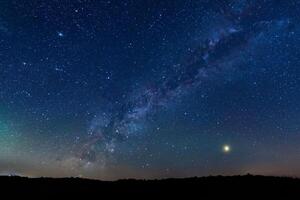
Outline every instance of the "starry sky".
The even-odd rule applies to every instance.
[[[0,175],[67,177],[72,176],[108,180],[124,178],[155,178],[243,174],[248,173],[270,175],[300,176],[300,24],[299,20],[300,2],[295,0],[163,0],[123,1],[81,0],[1,0],[0,5]]]

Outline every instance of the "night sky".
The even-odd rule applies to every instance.
[[[74,0],[1,0],[0,5],[0,175],[18,175],[34,177],[45,176],[57,177],[74,176],[109,180],[123,178],[154,178],[242,174],[250,173],[268,175],[300,176],[300,0],[208,0],[190,1],[159,0],[128,1]]]

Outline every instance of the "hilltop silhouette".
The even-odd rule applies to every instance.
[[[228,195],[241,197],[258,196],[264,195],[271,196],[297,194],[300,190],[300,179],[284,177],[272,177],[247,175],[245,176],[213,176],[198,178],[198,177],[179,179],[145,180],[136,180],[132,179],[115,181],[103,181],[75,178],[30,178],[14,176],[4,176],[0,177],[1,194],[5,193],[11,195],[28,196],[45,195],[49,197],[54,196],[66,196],[71,197],[99,195],[104,196],[118,196],[123,197],[132,195],[135,196],[142,196],[146,197],[163,195],[172,196],[190,196],[195,195],[199,197],[206,196],[222,196],[227,197]]]

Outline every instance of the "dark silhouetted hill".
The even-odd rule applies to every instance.
[[[156,180],[135,180],[103,181],[75,178],[42,178],[8,177],[4,176],[0,178],[0,190],[3,195],[5,194],[23,196],[35,196],[43,195],[47,197],[56,196],[61,196],[76,197],[83,196],[85,197],[95,195],[99,197],[115,196],[124,197],[151,197],[172,196],[209,197],[220,196],[225,198],[230,197],[239,197],[243,199],[247,197],[260,197],[263,195],[269,197],[278,197],[278,195],[300,195],[300,179],[283,177],[277,177],[257,176],[247,175],[245,176],[214,176],[198,178],[170,179]]]

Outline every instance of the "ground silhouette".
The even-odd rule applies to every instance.
[[[15,195],[23,197],[30,196],[38,196],[43,195],[43,197],[61,196],[76,197],[84,196],[85,197],[95,195],[99,197],[111,197],[115,196],[124,197],[160,197],[164,195],[171,197],[188,196],[198,197],[217,196],[226,198],[229,197],[238,197],[242,198],[249,197],[260,197],[264,195],[268,197],[283,195],[287,198],[287,195],[300,194],[300,179],[295,178],[262,176],[244,175],[246,176],[213,176],[197,178],[198,177],[178,179],[146,180],[137,180],[131,179],[115,181],[103,181],[75,178],[30,178],[14,176],[4,176],[0,177],[0,190],[3,195]]]

